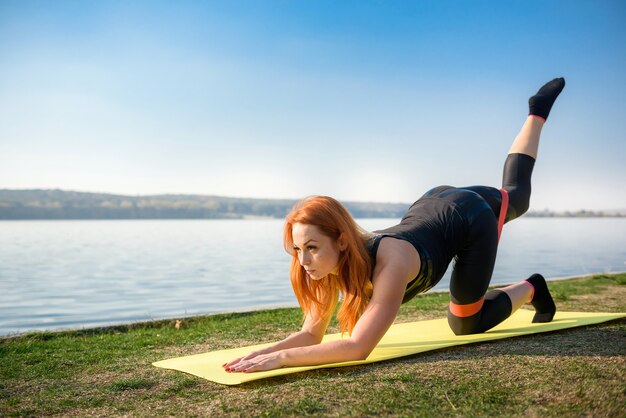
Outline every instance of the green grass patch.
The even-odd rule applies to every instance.
[[[571,296],[584,294],[595,293],[610,286],[617,285],[626,285],[626,274],[613,275],[601,274],[599,275],[595,275],[581,279],[550,282],[550,288],[552,292],[562,295],[562,297],[566,299]]]
[[[115,381],[107,386],[108,389],[114,392],[118,392],[123,391],[139,389],[147,389],[151,388],[156,385],[156,382],[147,379],[137,378],[127,378]]]
[[[622,321],[552,333],[452,348],[364,366],[319,370],[248,383],[234,387],[223,386],[181,373],[154,368],[150,363],[164,358],[277,340],[298,329],[303,318],[299,309],[286,308],[260,311],[193,317],[169,320],[78,331],[34,333],[0,340],[0,416],[47,415],[73,416],[77,415],[266,416],[501,416],[623,416],[626,375],[626,322]],[[549,286],[562,310],[626,311],[626,273],[550,282]],[[448,293],[430,293],[419,296],[401,307],[397,323],[445,316],[449,300]],[[336,332],[336,320],[329,331]]]

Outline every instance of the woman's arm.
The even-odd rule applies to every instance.
[[[292,348],[319,344],[322,340],[331,319],[333,309],[331,309],[330,314],[326,317],[319,317],[315,311],[309,312],[306,317],[301,330],[288,336],[288,337],[268,348],[267,353]],[[336,298],[335,298],[334,304],[338,303]]]
[[[291,366],[315,365],[365,359],[375,347],[394,321],[402,301],[408,278],[415,276],[419,270],[419,258],[413,247],[409,248],[405,246],[411,244],[394,239],[381,242],[377,256],[377,263],[374,275],[374,290],[372,298],[365,311],[357,323],[350,338],[319,344],[301,347],[287,348],[267,354],[257,356],[247,361],[242,361],[226,369],[236,372],[251,372]],[[407,255],[407,250],[413,250]]]
[[[335,295],[332,303],[332,308],[328,310],[328,315],[324,317],[320,316],[314,308],[307,315],[300,331],[291,335],[279,343],[275,345],[276,349],[275,351],[296,347],[307,346],[317,344],[321,342],[329,324],[335,307],[338,301],[338,295]]]

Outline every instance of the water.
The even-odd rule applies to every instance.
[[[282,247],[282,220],[105,220],[97,221],[0,221],[0,336],[32,330],[76,328],[283,305],[297,305],[288,280],[289,257]],[[534,272],[541,272],[549,278],[626,270],[626,218],[522,218],[505,226],[492,283],[509,283],[523,279]],[[397,220],[383,219],[368,219],[358,221],[365,229],[374,230],[392,225]],[[449,270],[435,290],[447,289],[450,274]]]

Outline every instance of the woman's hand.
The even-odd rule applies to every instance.
[[[228,369],[234,365],[246,360],[249,360],[259,355],[266,354],[268,353],[265,349],[261,349],[250,353],[246,355],[230,361],[231,362],[224,363],[222,366],[223,368]]]
[[[226,372],[245,372],[243,373],[270,370],[282,367],[279,354],[278,352],[264,353],[260,350],[231,361],[222,365]]]

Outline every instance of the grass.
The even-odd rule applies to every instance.
[[[441,350],[363,366],[318,370],[247,383],[239,386],[223,386],[181,373],[151,367],[153,361],[171,357],[276,340],[284,337],[298,328],[302,316],[298,309],[276,309],[254,312],[196,317],[176,320],[76,331],[35,333],[0,340],[0,416],[60,415],[65,416],[108,416],[115,415],[152,416],[375,416],[382,415],[405,416],[624,416],[626,395],[626,321],[620,320],[600,325]],[[550,286],[560,310],[626,312],[626,273],[551,282]],[[421,295],[402,307],[397,323],[445,316],[449,299],[446,293]],[[334,322],[329,332],[338,331]]]

